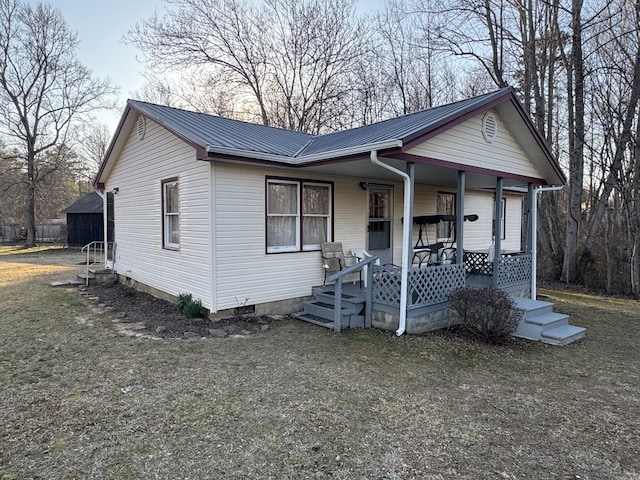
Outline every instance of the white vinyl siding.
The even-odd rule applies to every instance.
[[[323,273],[320,251],[305,251],[268,255],[266,247],[266,178],[291,178],[291,170],[201,161],[196,160],[194,149],[153,122],[148,120],[145,137],[139,141],[133,130],[106,183],[107,190],[118,188],[115,200],[117,254],[115,269],[124,276],[174,296],[186,292],[203,301],[204,306],[215,311],[311,295],[311,287],[323,283]],[[308,174],[301,175],[308,184],[326,185],[332,181],[333,209],[330,219],[333,240],[342,242],[345,254],[349,255],[352,248],[366,247],[367,192],[360,188],[359,182],[374,179]],[[486,251],[491,242],[492,201],[493,191],[466,191],[465,196],[465,214],[479,214],[478,222],[465,222],[465,249]],[[180,249],[176,251],[163,249],[162,208],[162,180],[179,178],[179,203]],[[506,239],[502,243],[502,249],[519,250],[522,197],[506,193],[507,203]],[[394,193],[393,234],[394,263],[400,265],[402,246],[403,183],[388,182]],[[414,215],[435,214],[438,186],[417,184],[415,194]],[[435,242],[436,232],[433,226],[428,229],[429,241]],[[412,245],[418,237],[416,225]]]
[[[482,121],[483,115],[476,116],[410,149],[408,153],[427,157],[454,163],[533,178],[544,178],[531,162],[521,147],[510,133],[508,127],[496,113],[498,131],[495,139],[491,144],[485,141],[482,134]]]
[[[122,275],[174,296],[183,293],[190,293],[201,300],[206,308],[212,308],[210,225],[210,163],[196,160],[194,149],[147,118],[145,136],[140,141],[133,129],[106,183],[107,191],[118,187],[118,193],[114,195],[115,233],[117,245],[116,269]],[[162,180],[179,177],[178,207],[179,211],[179,250],[167,250],[163,245]]]
[[[214,163],[214,199],[216,224],[215,235],[215,268],[219,310],[236,307],[241,304],[257,304],[311,295],[311,286],[322,284],[323,272],[320,251],[300,251],[273,255],[267,253],[265,246],[266,211],[265,178],[290,176],[290,171],[256,167],[249,169],[237,165]],[[333,240],[342,242],[345,254],[350,253],[350,248],[365,247],[366,192],[360,189],[356,180],[349,178],[330,178],[323,176],[305,174],[303,179],[311,184],[332,180],[335,205],[339,206],[332,218],[334,229]]]

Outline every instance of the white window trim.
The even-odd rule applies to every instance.
[[[327,219],[327,237],[326,241],[330,241],[332,237],[333,200],[333,184],[330,182],[309,181],[301,179],[291,179],[267,178],[265,195],[266,211],[266,223],[270,217],[291,217],[295,216],[295,245],[285,246],[266,246],[266,253],[287,253],[309,251],[317,251],[321,249],[321,244],[314,244],[302,245],[302,223],[305,217],[321,217]],[[295,215],[291,214],[269,214],[268,195],[269,184],[288,184],[297,186],[296,190],[297,212]],[[321,186],[329,189],[328,210],[328,215],[314,214],[303,215],[303,188],[308,185],[311,186]],[[265,223],[265,242],[267,243],[268,228]]]
[[[178,188],[178,198],[180,193],[179,178],[169,178],[171,179],[162,180],[162,211],[163,219],[162,217],[163,229],[163,248],[169,250],[180,250],[180,243],[171,242],[170,222],[168,220],[169,217],[178,217],[178,231],[180,231],[179,197],[178,200],[178,212],[167,212],[167,187],[171,185],[176,185]]]
[[[270,217],[295,217],[295,223],[296,239],[294,245],[280,246],[267,246],[267,253],[278,253],[295,252],[300,251],[300,219],[301,215],[300,208],[301,199],[300,201],[301,192],[299,187],[300,182],[288,180],[272,179],[267,179],[267,188],[265,193],[266,199],[266,210],[267,222]],[[269,184],[279,184],[296,185],[296,204],[297,208],[295,214],[274,214],[270,213],[268,199],[269,201]],[[268,228],[265,224],[265,234],[268,234]]]
[[[301,212],[303,223],[304,221],[304,217],[315,218],[325,218],[327,223],[327,238],[324,240],[329,242],[332,237],[331,225],[332,223],[332,185],[329,183],[325,183],[309,181],[300,181],[301,187],[300,191],[301,195],[305,186],[314,186],[327,188],[329,192],[328,199],[328,214],[325,215],[321,214],[305,214]],[[321,244],[302,244],[302,251],[316,251],[321,249]],[[300,208],[303,209],[303,197],[301,196]],[[303,236],[301,232],[299,236]]]

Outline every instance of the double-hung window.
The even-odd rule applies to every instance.
[[[331,240],[331,227],[332,187],[330,183],[287,179],[267,179],[266,194],[267,225],[266,234],[267,253],[274,253],[316,250],[320,249],[320,243]]]
[[[163,214],[162,218],[163,222],[163,248],[177,250],[180,246],[179,211],[179,186],[177,178],[162,180],[162,206]]]

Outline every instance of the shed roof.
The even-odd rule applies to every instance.
[[[89,192],[81,197],[63,211],[63,213],[79,214],[80,213],[103,213],[103,200],[97,192]]]

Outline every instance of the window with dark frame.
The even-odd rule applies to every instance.
[[[163,248],[177,251],[180,247],[179,209],[179,185],[178,178],[170,178],[162,181],[162,192]]]
[[[332,234],[331,230],[332,184],[327,182],[309,181],[294,179],[267,178],[266,187],[266,241],[267,253],[276,253],[319,250],[322,242],[330,241]]]

